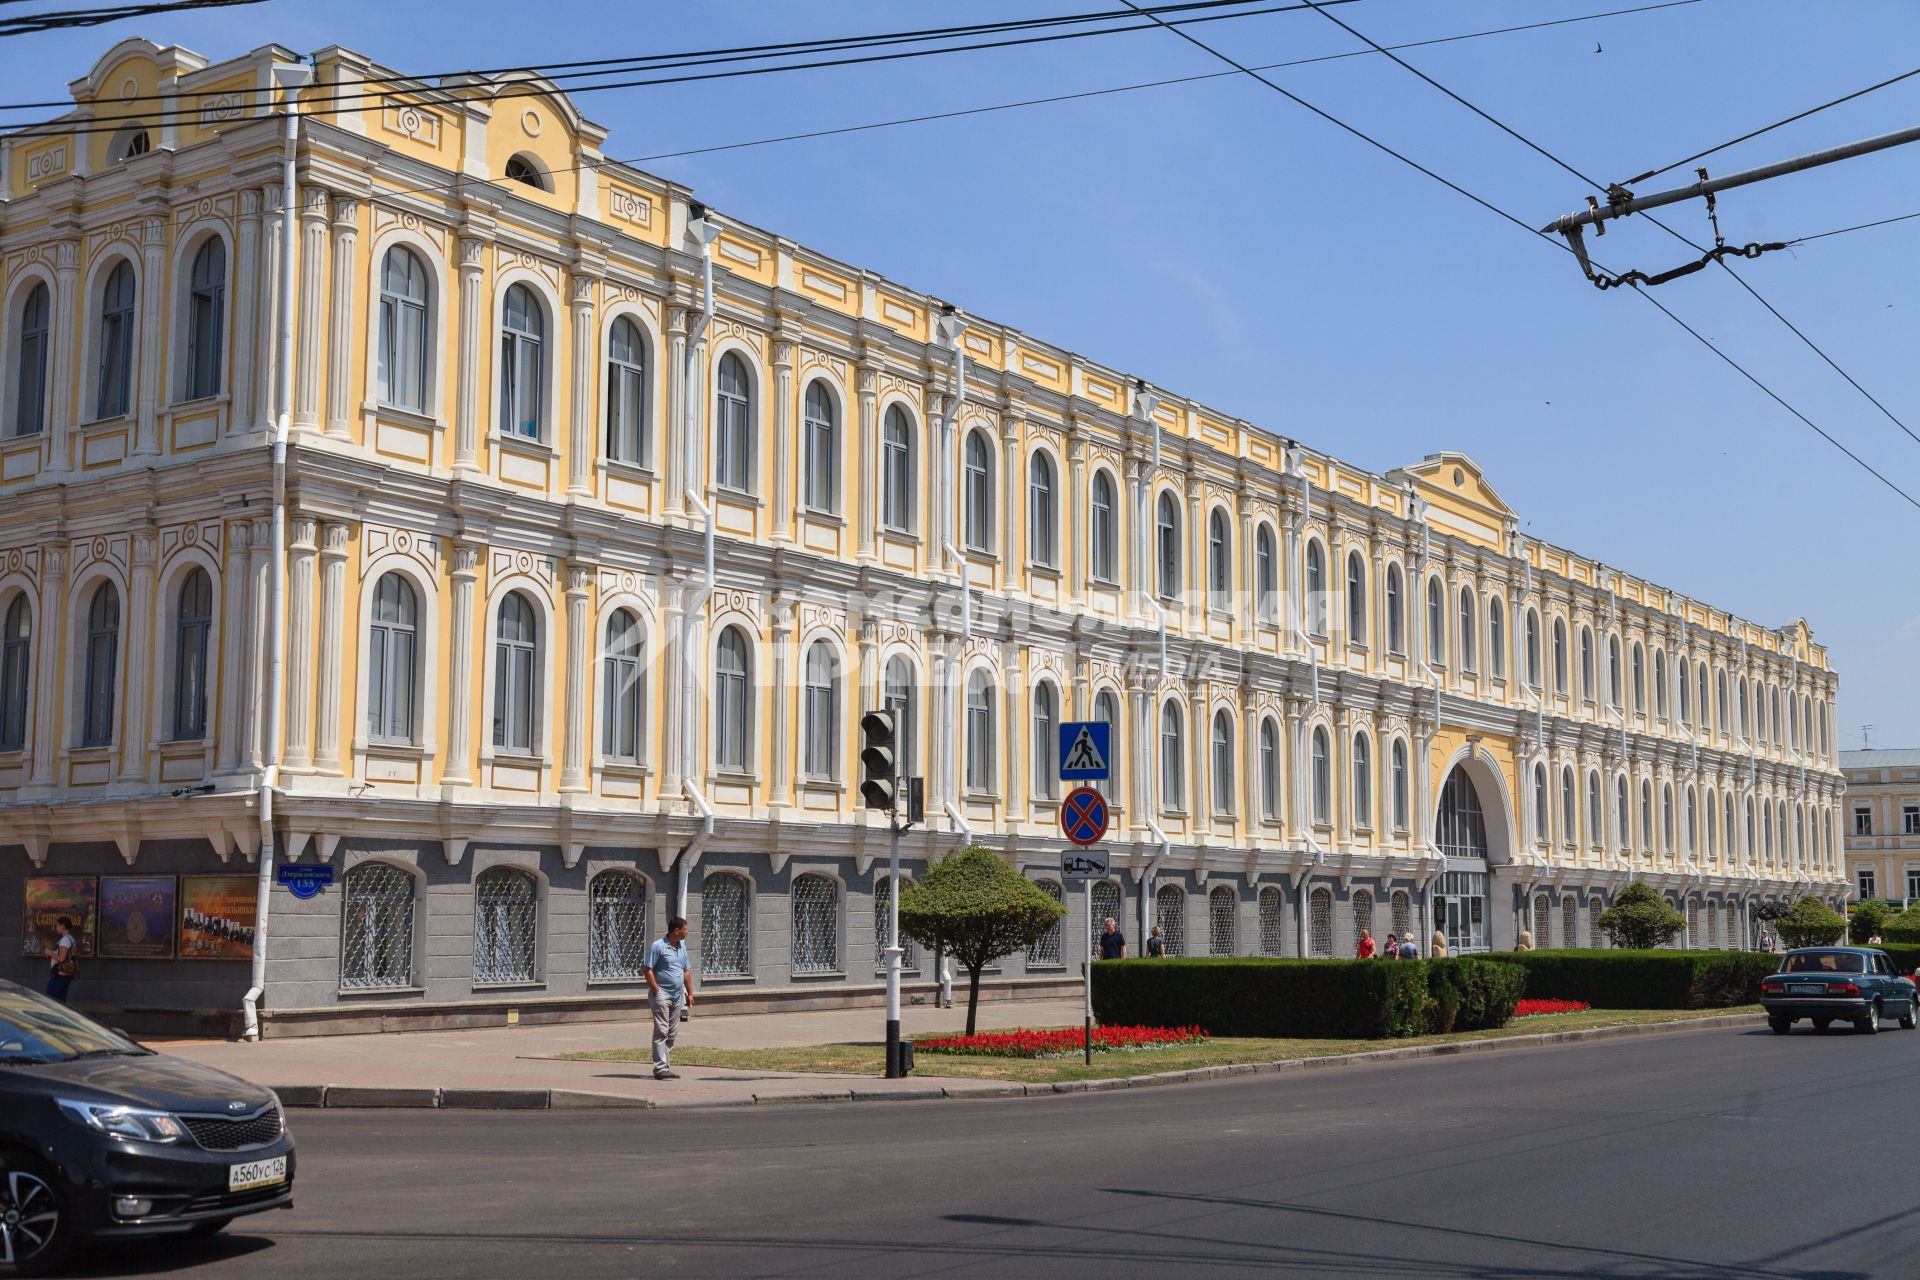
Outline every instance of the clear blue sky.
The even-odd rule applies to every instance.
[[[1629,291],[1601,293],[1581,280],[1571,259],[1241,77],[648,165],[727,212],[1381,471],[1449,447],[1472,454],[1534,533],[1768,625],[1805,615],[1841,671],[1841,746],[1858,747],[1864,722],[1879,745],[1920,744],[1919,515]],[[1920,64],[1920,8],[1907,1],[1704,0],[1689,7],[1409,51],[1401,56],[1602,182],[1625,178]],[[338,41],[406,71],[685,50],[1100,8],[1100,0],[996,0],[962,6],[842,0],[625,5],[280,0],[253,8],[4,41],[9,98],[56,97],[113,39],[138,33],[221,57],[270,41],[308,50]],[[1149,32],[885,65],[581,95],[582,110],[612,130],[606,153],[619,158],[1222,69],[1171,33]],[[1902,419],[1920,432],[1920,219],[1739,264],[1746,278]],[[1372,55],[1273,73],[1280,83],[1536,225],[1581,203],[1582,184],[1388,62]],[[1920,448],[1715,269],[1663,287],[1658,296],[1816,421],[1920,498]],[[1730,241],[1792,237],[1920,210],[1920,144],[1725,195],[1721,223]],[[1335,12],[1387,44],[1628,6],[1636,0],[1362,1]],[[1721,172],[1920,122],[1920,76],[1712,158]],[[1299,11],[1189,28],[1244,62],[1270,62],[1357,47],[1325,17]],[[1685,249],[1636,218],[1596,246],[1614,269],[1676,266]],[[1697,203],[1668,210],[1670,222],[1700,239],[1706,218]]]

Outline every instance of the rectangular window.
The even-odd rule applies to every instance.
[[[1920,835],[1920,805],[1908,805],[1903,807],[1903,835]]]
[[[1856,875],[1858,890],[1858,898],[1863,900],[1875,897],[1877,884],[1875,869],[1863,867],[1856,870]]]
[[[1856,806],[1854,813],[1853,835],[1858,836],[1872,836],[1872,826],[1871,809],[1866,806]]]
[[[1920,900],[1920,867],[1909,866],[1905,870],[1905,902],[1910,905],[1915,902]]]

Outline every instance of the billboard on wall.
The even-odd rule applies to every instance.
[[[102,877],[100,887],[99,955],[110,958],[165,959],[173,958],[177,919],[177,885],[173,876],[145,876],[137,877]]]
[[[181,959],[251,959],[257,915],[257,880],[251,875],[234,876],[182,876],[179,881],[180,922],[178,952]]]
[[[21,953],[25,956],[41,956],[53,947],[57,936],[55,921],[64,915],[73,922],[78,953],[82,958],[94,955],[95,914],[97,885],[93,877],[28,877],[25,882]]]

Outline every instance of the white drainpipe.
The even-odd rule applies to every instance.
[[[692,325],[685,348],[682,385],[685,410],[682,443],[683,503],[704,521],[703,572],[698,589],[682,609],[681,772],[684,793],[701,816],[701,828],[677,856],[677,914],[685,917],[690,869],[715,831],[715,814],[697,779],[699,704],[698,681],[701,625],[716,585],[715,539],[716,529],[714,511],[697,490],[700,464],[698,423],[705,396],[695,385],[696,354],[714,315],[712,244],[720,227],[705,216],[705,207],[692,203],[687,233],[698,245],[702,256],[702,305]]]
[[[957,437],[957,424],[966,396],[966,361],[961,337],[968,324],[949,304],[936,323],[936,336],[951,348],[955,386],[951,402],[942,419],[941,467],[937,477],[941,488],[941,516],[947,527],[942,533],[942,550],[958,570],[962,603],[960,656],[950,667],[951,687],[945,691],[948,706],[957,710],[958,729],[964,725],[965,710],[960,700],[965,651],[972,634],[970,560],[954,542],[951,535],[955,515],[959,513],[953,486],[954,448]],[[957,803],[962,767],[958,749],[964,738],[956,731],[950,748],[944,753],[946,763],[943,811],[966,846],[975,843],[975,832]]]
[[[1140,955],[1144,956],[1152,913],[1152,881],[1159,868],[1171,857],[1171,840],[1156,820],[1160,796],[1158,752],[1149,752],[1146,773],[1148,785],[1143,807],[1144,824],[1156,843],[1156,850],[1139,876],[1141,889],[1138,935]],[[1138,378],[1134,385],[1134,413],[1147,419],[1152,428],[1152,461],[1149,481],[1142,486],[1135,525],[1149,552],[1153,550],[1148,518],[1151,477],[1157,474],[1162,464],[1161,426],[1157,413],[1157,396]],[[1160,693],[1165,682],[1167,666],[1167,612],[1156,597],[1149,582],[1142,581],[1140,595],[1155,612],[1158,629],[1156,674],[1145,727],[1150,745],[1156,741]],[[1140,556],[1144,577],[1150,579],[1155,568],[1152,554]]]
[[[286,572],[286,454],[293,403],[292,350],[297,280],[294,261],[298,243],[297,213],[299,191],[296,164],[299,124],[297,90],[314,79],[311,64],[277,64],[273,69],[274,81],[287,92],[284,129],[280,324],[275,354],[279,403],[272,442],[272,548],[269,595],[269,645],[264,768],[257,795],[260,825],[256,921],[249,987],[242,999],[245,1039],[259,1039],[259,1003],[265,993],[275,846],[273,834],[273,795],[279,779],[283,707],[285,630],[284,603]]]

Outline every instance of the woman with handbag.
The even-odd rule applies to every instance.
[[[78,950],[71,919],[62,915],[55,923],[57,938],[55,944],[42,953],[51,962],[46,994],[63,1003],[67,1003],[71,985],[78,972]]]

